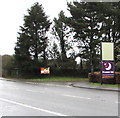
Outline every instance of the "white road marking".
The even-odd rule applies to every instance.
[[[119,104],[120,102],[116,101],[114,102],[117,104]]]
[[[5,86],[10,87],[16,87],[14,85],[6,84],[4,84]]]
[[[42,85],[53,86],[64,87],[63,85],[50,84],[40,83],[29,82],[25,82],[25,83],[37,85]]]
[[[36,91],[27,89],[26,91],[30,92],[34,92],[37,93],[35,92],[40,93],[46,93],[43,91]]]
[[[62,85],[50,84],[43,84],[41,85],[53,86],[64,87]]]
[[[84,97],[77,96],[69,95],[63,95],[63,96],[75,98],[86,99],[90,99],[92,98]]]
[[[7,86],[8,88],[12,89],[16,90],[14,89],[18,90],[19,88],[15,86],[9,85],[11,86]]]
[[[52,84],[42,84],[45,85],[57,87],[69,87],[65,85],[60,85]]]
[[[71,88],[73,86],[67,86],[65,87]]]
[[[35,91],[26,89],[28,90],[25,91],[32,92],[37,92]]]
[[[26,82],[24,83],[33,84],[33,82],[32,82]]]
[[[59,116],[67,116],[67,115],[59,113],[52,111],[51,111],[44,109],[32,106],[28,105],[23,103],[17,102],[10,100],[2,98],[0,98],[0,100],[6,102],[14,104],[25,107],[32,109],[41,111],[45,112]]]
[[[14,89],[18,90],[20,89],[16,87],[12,87],[12,89]]]
[[[63,85],[54,85],[53,83],[53,86],[64,87],[66,86]]]

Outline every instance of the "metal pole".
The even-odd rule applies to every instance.
[[[93,59],[92,54],[93,54],[91,50],[91,78],[93,83],[94,81],[94,70],[93,63]]]
[[[102,62],[103,64],[102,59],[102,43],[101,41],[100,50],[100,59],[101,57],[100,66],[100,80],[101,86],[103,84],[102,81]]]

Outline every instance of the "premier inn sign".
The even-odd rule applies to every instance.
[[[109,60],[110,61],[114,61],[114,43],[108,42],[102,42],[102,61],[108,61]]]
[[[113,79],[114,77],[114,73],[115,67],[114,66],[114,62],[109,61],[105,61],[103,62],[102,63],[102,78],[105,79]]]
[[[114,79],[115,68],[114,59],[114,43],[108,42],[102,42],[101,53],[102,51],[102,71],[101,69],[102,73],[101,72],[102,75],[102,79]]]

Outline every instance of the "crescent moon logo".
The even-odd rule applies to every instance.
[[[111,63],[108,63],[108,67],[104,69],[109,70],[113,67],[112,66]]]

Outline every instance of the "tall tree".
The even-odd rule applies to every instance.
[[[18,68],[25,69],[26,67],[26,72],[30,67],[30,63],[38,63],[40,59],[44,61],[46,61],[46,54],[47,40],[47,36],[46,34],[49,29],[51,23],[50,22],[43,9],[42,5],[39,5],[39,3],[35,3],[29,10],[28,8],[28,14],[24,16],[24,23],[20,30],[17,42],[15,48],[15,56],[16,62],[18,66]]]
[[[73,27],[75,33],[75,37],[78,41],[79,44],[78,45],[81,50],[81,57],[87,59],[90,63],[91,71],[93,74],[94,68],[97,62],[97,58],[99,53],[99,47],[100,39],[99,41],[100,35],[100,28],[99,18],[97,13],[98,7],[98,3],[81,2],[73,2],[73,4],[68,4],[68,7],[72,17],[71,17],[69,21],[70,21],[70,26]]]
[[[17,69],[18,67],[21,75],[21,77],[23,73],[26,73],[27,75],[27,72],[30,68],[32,61],[31,55],[29,51],[30,47],[30,42],[28,37],[25,32],[26,31],[21,31],[23,32],[19,33],[19,35],[15,48],[15,64]]]
[[[80,2],[73,2],[73,4],[69,3],[71,4],[68,3],[68,7],[72,17],[69,18],[70,26],[73,27],[73,28],[75,32],[75,38],[78,39],[78,43],[81,45],[77,45],[81,48],[81,52],[80,56],[90,61],[91,66],[91,70],[93,73],[94,67],[94,66],[98,65],[96,61],[97,60],[101,59],[99,58],[98,58],[100,54],[100,43],[101,41],[110,42],[114,42],[115,48],[114,47],[115,53],[115,61],[116,63],[119,59],[118,60],[119,51],[120,33],[120,21],[119,23],[120,15],[120,2],[116,3],[103,3],[98,2],[100,3]],[[82,44],[82,45],[80,44],[81,42]]]
[[[54,18],[54,21],[53,32],[52,32],[55,37],[56,39],[57,37],[59,44],[60,42],[61,54],[61,60],[66,60],[67,59],[67,55],[68,45],[66,44],[68,44],[67,40],[69,36],[69,29],[67,25],[66,24],[66,18],[63,11],[61,11],[58,16],[58,20],[57,18]]]
[[[46,59],[46,52],[45,52],[47,44],[47,38],[46,33],[49,29],[50,25],[50,21],[49,21],[47,16],[45,14],[43,10],[43,9],[42,5],[40,5],[37,3],[36,3],[30,8],[32,9],[28,10],[28,15],[25,15],[24,20],[25,21],[24,25],[24,29],[27,33],[27,35],[29,38],[31,46],[30,47],[30,52],[32,56],[33,54],[34,59],[38,60],[39,54],[43,54],[41,55],[45,61]]]
[[[115,56],[115,62],[118,62],[119,61],[118,56],[119,52],[120,53],[118,49],[119,49],[120,35],[120,2],[112,2],[108,3],[101,3],[101,9],[103,9],[99,12],[102,13],[101,18],[102,16],[101,28],[102,26],[101,30],[102,34],[103,38],[102,36],[102,41],[114,42],[114,48],[115,54],[114,52]]]
[[[60,52],[58,48],[58,45],[54,42],[53,41],[53,45],[51,50],[49,50],[50,58],[53,59],[57,59],[55,60],[60,59]]]

